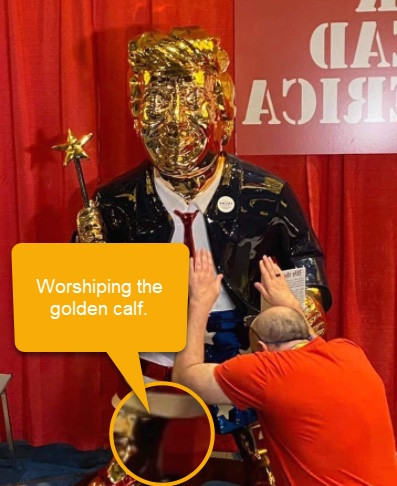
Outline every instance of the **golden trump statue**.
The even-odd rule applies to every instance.
[[[245,317],[258,314],[260,308],[260,296],[253,283],[260,279],[258,262],[264,254],[270,256],[284,269],[306,267],[306,316],[318,333],[324,333],[324,313],[332,305],[325,274],[323,253],[316,237],[288,183],[258,167],[246,163],[224,152],[223,147],[231,137],[235,112],[233,83],[227,71],[229,60],[218,39],[210,36],[200,28],[176,28],[168,34],[157,32],[145,33],[129,42],[131,108],[135,129],[146,147],[148,159],[136,168],[98,189],[94,199],[78,214],[78,240],[85,243],[120,242],[184,242],[193,256],[196,248],[206,248],[211,251],[218,272],[224,275],[222,291],[208,318],[205,355],[207,362],[222,362],[249,348]],[[222,414],[215,406],[213,413],[217,431],[221,434],[233,433],[241,455],[263,461],[247,428],[256,420],[254,412],[234,409]],[[174,358],[173,354],[143,353],[141,357],[144,376],[158,380],[169,380]],[[114,472],[109,467],[108,476],[102,478],[103,483],[113,484],[127,479],[111,477]]]

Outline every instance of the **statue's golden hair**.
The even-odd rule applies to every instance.
[[[221,120],[230,123],[235,116],[234,93],[233,81],[227,71],[229,60],[228,54],[221,48],[219,39],[208,35],[205,31],[198,27],[186,27],[182,28],[175,28],[168,34],[156,31],[144,33],[130,41],[128,47],[128,58],[132,74],[130,79],[131,101],[132,112],[134,117],[139,116],[139,99],[144,87],[152,77],[159,74],[181,76],[200,71],[214,76],[216,80],[214,89],[215,99],[218,106]]]

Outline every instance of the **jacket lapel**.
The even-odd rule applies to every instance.
[[[137,190],[136,207],[137,205],[136,216],[136,228],[138,239],[145,242],[169,242],[171,238],[173,227],[173,222],[171,217],[168,213],[161,201],[156,191],[153,176],[153,165],[148,162],[145,168],[140,175],[136,190]]]
[[[209,205],[205,214],[209,239],[215,263],[219,269],[222,255],[226,249],[228,242],[235,237],[238,225],[238,221],[240,210],[240,198],[242,178],[242,172],[240,167],[236,163],[228,154],[219,185]],[[232,210],[228,211],[231,206]]]

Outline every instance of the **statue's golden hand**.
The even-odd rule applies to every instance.
[[[319,336],[323,336],[326,332],[326,322],[325,313],[322,304],[321,294],[319,290],[315,288],[310,288],[306,290],[305,306],[304,311],[306,319],[311,326],[315,333]]]
[[[77,216],[77,230],[80,243],[106,243],[106,228],[100,211],[97,207],[94,201],[90,200],[89,202],[90,206],[81,210]]]

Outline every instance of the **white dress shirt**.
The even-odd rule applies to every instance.
[[[154,173],[154,179],[156,190],[164,206],[172,218],[174,225],[174,232],[172,236],[171,242],[184,242],[184,226],[180,217],[173,212],[177,210],[182,213],[199,211],[192,224],[192,231],[195,248],[197,250],[204,248],[211,251],[204,214],[217,189],[221,179],[222,171],[218,170],[213,177],[213,179],[203,191],[200,191],[196,197],[188,203],[167,184],[155,168]],[[140,356],[145,359],[166,366],[173,366],[175,353],[140,353]],[[222,285],[220,294],[211,311],[223,311],[235,309],[235,307],[229,296]]]

